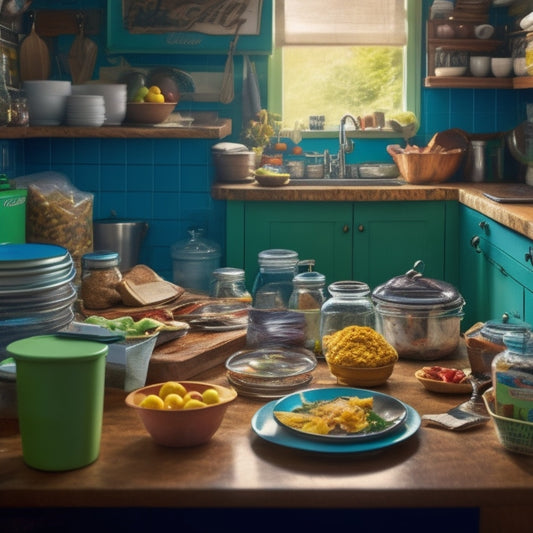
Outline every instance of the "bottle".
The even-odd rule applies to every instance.
[[[0,49],[0,126],[6,126],[10,123],[11,117],[11,100],[6,81],[7,78],[8,66],[7,56],[4,51]]]
[[[506,349],[495,357],[492,362],[492,380],[495,398],[495,411],[497,415],[533,423],[533,336],[531,331],[506,333],[503,338]]]
[[[252,298],[245,285],[245,271],[241,269],[229,267],[215,269],[212,274],[212,279],[210,285],[209,296],[217,298],[235,298],[245,302],[251,302]]]
[[[255,278],[252,290],[253,303],[253,307],[257,309],[287,309],[290,297],[293,287],[292,283],[294,277],[297,273],[299,258],[297,252],[291,250],[281,249],[272,249],[259,252],[258,257],[259,271]]]
[[[316,354],[321,354],[320,319],[322,306],[326,300],[325,288],[325,276],[318,272],[313,271],[309,272],[303,272],[296,275],[293,280],[293,291],[289,299],[289,309],[305,314],[305,341],[304,346]]]
[[[117,285],[122,279],[122,275],[119,269],[120,258],[118,253],[113,251],[100,251],[84,254],[81,261],[82,269],[80,294],[85,308],[90,309],[103,309],[121,303],[122,299],[117,289]]]
[[[352,325],[365,326],[375,329],[376,325],[376,315],[375,308],[370,295],[370,288],[366,283],[358,281],[340,281],[332,283],[328,286],[328,290],[331,296],[322,306],[321,310],[320,335],[322,344],[324,336],[328,335]]]

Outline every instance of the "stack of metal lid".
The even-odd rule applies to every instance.
[[[72,282],[75,276],[76,270],[70,253],[64,247],[48,244],[26,243],[22,244],[0,244],[0,356],[6,356],[6,346],[12,341],[31,336],[56,332],[71,323],[74,317],[73,305],[77,297],[77,292]]]

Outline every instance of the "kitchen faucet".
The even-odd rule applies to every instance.
[[[345,127],[346,122],[349,118],[353,122],[355,129],[359,128],[357,120],[352,114],[346,114],[341,117],[339,128],[339,140],[338,163],[338,178],[346,178],[346,164],[345,157],[347,153],[351,153],[353,151],[354,145],[353,141],[347,138]]]

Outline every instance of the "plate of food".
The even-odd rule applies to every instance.
[[[332,443],[342,443],[378,439],[396,431],[405,423],[407,416],[407,408],[402,402],[388,395],[364,389],[336,387],[323,389],[311,389],[295,393],[280,399],[274,407],[274,417],[277,423],[300,438],[309,439]]]
[[[415,372],[416,379],[428,390],[432,392],[451,394],[471,394],[472,390],[472,386],[469,378],[470,372],[460,369],[443,367],[434,365],[435,366],[427,366],[420,369]]]

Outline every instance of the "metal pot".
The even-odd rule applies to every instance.
[[[216,175],[218,181],[229,182],[239,182],[251,180],[255,165],[255,152],[248,150],[246,146],[234,143],[219,143],[213,147],[212,152]]]

